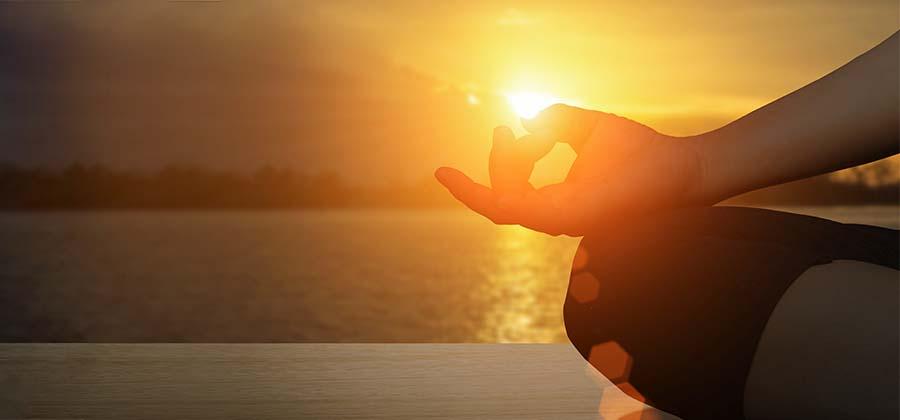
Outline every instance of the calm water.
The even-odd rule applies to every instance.
[[[5,313],[0,338],[4,341],[286,341],[321,342],[565,342],[561,311],[570,265],[578,239],[547,236],[516,227],[497,226],[464,211],[358,211],[228,212],[120,212],[0,213],[0,305]],[[788,209],[849,222],[898,227],[898,207],[866,207],[862,208],[796,208]]]

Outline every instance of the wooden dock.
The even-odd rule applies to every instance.
[[[0,418],[8,419],[336,419],[598,419],[676,418],[665,415],[641,416],[642,404],[624,395],[584,362],[571,346],[558,344],[0,344]]]

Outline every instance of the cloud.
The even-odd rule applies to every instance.
[[[0,20],[0,90],[5,95],[0,114],[0,143],[4,160],[25,164],[62,165],[75,161],[103,163],[115,167],[152,169],[172,163],[189,163],[229,169],[251,169],[267,163],[314,171],[335,170],[362,182],[426,176],[443,159],[473,160],[477,140],[472,132],[490,132],[489,122],[475,114],[465,91],[435,88],[447,83],[394,62],[341,36],[273,9],[232,6],[209,8],[205,12],[184,13],[183,9],[152,9],[153,13],[141,14],[142,6],[110,12],[99,6],[85,5],[71,11],[50,12],[18,9]],[[479,93],[481,115],[492,100]]]
[[[525,2],[513,9],[498,1],[459,8],[457,3],[396,1],[374,7],[370,2],[342,3],[289,2],[192,4],[152,2],[80,3],[76,6],[37,7],[13,4],[0,6],[0,159],[29,164],[103,163],[124,168],[153,168],[172,163],[197,163],[217,168],[244,169],[268,163],[312,170],[336,170],[361,181],[428,176],[433,166],[453,162],[482,173],[492,125],[505,122],[506,102],[490,93],[521,70],[547,85],[547,93],[579,100],[638,118],[674,135],[708,130],[797,87],[848,59],[878,37],[883,24],[866,24],[862,31],[852,30],[892,5],[879,1],[860,8],[848,3],[802,4],[791,10],[753,6],[750,19],[739,18],[736,9],[721,10],[697,1],[688,15],[679,8],[645,10],[626,2],[561,9],[554,3]],[[814,41],[764,42],[778,32],[754,35],[765,22]],[[797,58],[797,51],[810,45],[821,48]],[[483,89],[453,88],[466,82],[477,84]],[[714,37],[697,29],[715,25]],[[477,96],[479,106],[472,106],[468,93]],[[820,32],[796,28],[823,27]]]

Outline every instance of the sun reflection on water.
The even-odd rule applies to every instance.
[[[483,321],[476,334],[479,341],[507,343],[512,342],[565,342],[565,331],[561,328],[562,306],[572,255],[576,239],[570,238],[553,238],[516,226],[502,226],[497,229],[494,264],[485,275],[486,281],[476,292],[488,297],[489,307],[485,309]],[[563,253],[566,257],[556,260],[548,260],[547,247],[570,247],[572,251]]]

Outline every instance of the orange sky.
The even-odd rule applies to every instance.
[[[504,92],[522,90],[543,92],[646,121],[671,134],[688,134],[713,128],[814,80],[883,40],[899,27],[897,2],[813,1],[787,2],[775,1],[724,5],[728,2],[709,0],[680,2],[654,1],[567,2],[391,2],[394,6],[370,6],[369,2],[343,3],[322,6],[322,15],[348,29],[345,34],[403,64],[455,84],[489,91]]]
[[[688,135],[714,129],[810,82],[866,51],[900,27],[900,6],[895,2],[820,1],[735,3],[705,0],[682,2],[650,1],[567,2],[486,2],[422,4],[418,2],[395,2],[388,8],[369,6],[365,1],[324,6],[320,14],[346,28],[346,33],[397,62],[471,91],[499,94],[524,91],[537,92],[567,99],[573,103],[625,115],[673,135]],[[555,154],[559,163],[545,164],[544,172],[559,172],[557,166],[569,159]]]
[[[1,144],[15,160],[42,162],[97,161],[127,167],[157,166],[172,163],[194,163],[227,168],[252,168],[268,163],[312,170],[335,170],[354,180],[423,179],[439,164],[454,164],[483,177],[491,126],[517,123],[503,95],[522,91],[537,92],[634,118],[668,134],[685,135],[716,128],[831,71],[886,38],[900,26],[897,1],[770,1],[747,3],[712,1],[618,1],[596,2],[532,1],[429,1],[359,1],[323,2],[296,1],[191,3],[153,2],[92,3],[4,6],[0,29],[7,41],[0,48],[8,64],[0,74],[0,86],[12,98],[0,113]],[[539,167],[539,178],[560,177],[558,165],[572,154],[558,149],[551,160]]]

